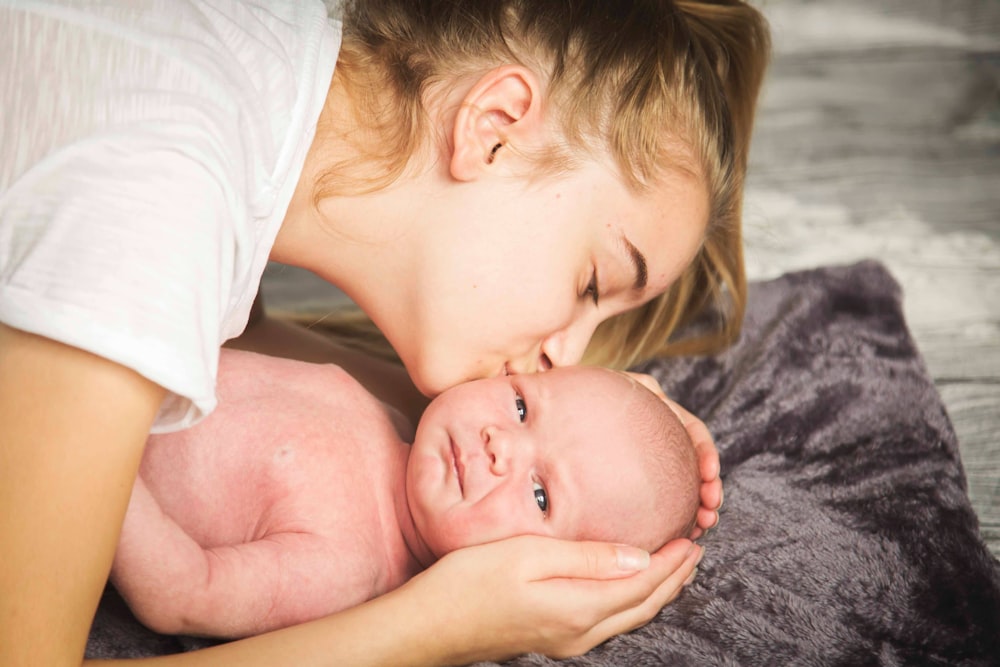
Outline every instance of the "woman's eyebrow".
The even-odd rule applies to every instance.
[[[648,280],[648,271],[646,258],[640,250],[622,233],[620,238],[625,248],[626,249],[635,274],[635,279],[633,285],[633,289],[637,291],[641,291],[646,287]]]

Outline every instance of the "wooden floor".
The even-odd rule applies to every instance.
[[[980,518],[981,529],[995,555],[1000,555],[1000,0],[758,0],[773,27],[775,56],[763,100],[752,152],[747,201],[747,258],[752,277],[768,277],[793,269],[874,257],[884,262],[903,285],[907,319],[957,430],[972,501]]]
[[[752,153],[746,210],[747,262],[752,279],[773,277],[787,270],[877,258],[887,265],[904,287],[906,316],[956,427],[973,503],[994,554],[1000,554],[1000,0],[756,0],[773,25],[775,56],[764,94]],[[326,285],[285,267],[271,266],[263,289],[272,306],[322,311],[340,297]]]

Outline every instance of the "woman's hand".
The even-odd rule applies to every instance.
[[[652,555],[632,547],[596,542],[572,542],[537,536],[522,536],[453,551],[395,592],[421,601],[420,605],[433,620],[434,644],[452,647],[458,652],[450,657],[460,663],[503,659],[524,653],[537,652],[558,658],[582,654],[610,637],[644,625],[691,580],[703,549],[686,539],[676,539]]]
[[[701,504],[697,517],[695,526],[690,537],[695,540],[719,522],[718,511],[723,501],[723,489],[720,477],[720,464],[718,451],[711,435],[704,423],[684,408],[666,396],[658,382],[650,375],[630,372],[629,375],[659,396],[671,409],[676,414],[687,431],[695,448],[702,482],[700,494]]]

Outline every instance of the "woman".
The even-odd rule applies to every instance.
[[[0,427],[2,450],[0,530],[0,655],[4,664],[69,664],[79,662],[93,612],[104,584],[144,441],[151,430],[184,429],[212,410],[218,346],[243,331],[267,259],[307,267],[344,290],[385,334],[417,390],[429,396],[466,379],[577,363],[598,326],[590,358],[619,367],[663,350],[672,329],[714,303],[729,337],[738,325],[745,292],[739,236],[740,203],[753,108],[766,58],[767,34],[759,13],[741,2],[457,2],[398,0],[347,5],[342,23],[328,20],[325,6],[296,2],[109,2],[91,7],[54,0],[0,9],[5,147],[0,162]],[[326,619],[171,660],[263,664],[449,664],[534,651],[568,656],[645,622],[691,577],[700,549],[681,539],[650,555],[628,546],[520,538],[455,552],[389,595]],[[418,412],[423,401],[401,386],[399,370],[314,339],[302,349],[299,332],[261,317],[237,345],[338,362],[384,398]],[[701,529],[713,526],[721,499],[717,453],[702,423],[684,414],[703,468]]]

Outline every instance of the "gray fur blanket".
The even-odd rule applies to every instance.
[[[586,666],[656,665],[757,666],[786,665],[1000,665],[1000,566],[979,538],[977,520],[969,504],[957,444],[949,419],[904,323],[899,286],[880,264],[868,263],[801,272],[752,286],[747,318],[741,342],[715,357],[650,362],[640,369],[657,376],[667,393],[705,420],[719,445],[726,496],[719,526],[701,539],[707,550],[696,581],[646,627],[611,640],[567,664]],[[92,656],[150,655],[195,647],[189,639],[157,636],[140,627],[109,588],[95,622],[87,652]],[[556,664],[543,656],[527,655],[510,663],[519,666]]]

